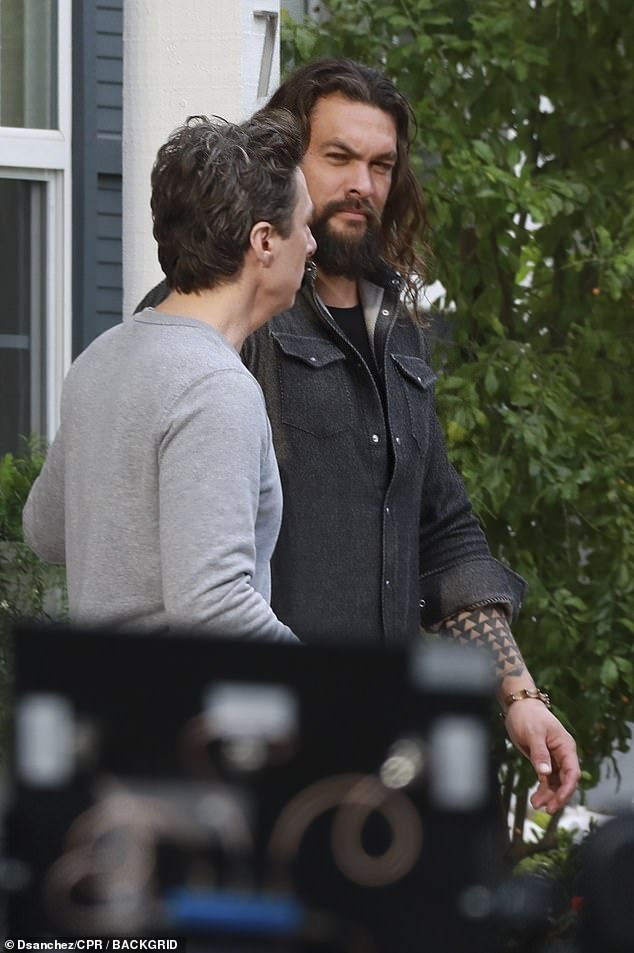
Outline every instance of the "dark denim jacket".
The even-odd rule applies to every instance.
[[[448,461],[435,410],[434,373],[429,365],[424,335],[399,306],[401,281],[387,270],[372,279],[385,289],[378,309],[373,345],[382,365],[387,406],[385,412],[373,375],[314,293],[311,269],[293,308],[275,317],[244,342],[243,359],[264,389],[284,491],[284,518],[272,565],[272,604],[276,614],[305,642],[327,639],[391,645],[413,638],[423,628],[474,605],[505,604],[513,615],[520,605],[525,582],[493,558],[458,475]]]
[[[303,641],[331,640],[391,645],[413,638],[423,628],[474,605],[503,604],[513,616],[521,605],[524,581],[492,557],[484,536],[472,512],[463,484],[449,463],[435,410],[434,373],[429,364],[425,337],[399,306],[401,281],[387,270],[372,279],[385,290],[377,305],[373,345],[383,367],[386,413],[370,370],[314,295],[311,267],[294,307],[262,327],[244,343],[243,358],[264,389],[284,491],[284,518],[272,565],[272,607]],[[149,293],[136,310],[158,304],[168,294],[164,282]]]

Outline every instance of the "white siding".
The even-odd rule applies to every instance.
[[[124,313],[132,311],[139,300],[161,277],[152,236],[149,205],[151,168],[157,150],[172,130],[190,115],[215,113],[235,122],[245,118],[267,99],[267,95],[257,98],[267,19],[254,13],[266,10],[277,17],[269,92],[279,83],[279,0],[184,0],[177,4],[170,0],[155,0],[149,14],[146,0],[125,0],[124,14],[123,231]]]

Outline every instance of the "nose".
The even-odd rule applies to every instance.
[[[317,244],[311,231],[309,227],[308,232],[308,236],[306,257],[309,258],[316,252]]]
[[[358,161],[354,163],[350,171],[350,177],[347,189],[347,194],[366,198],[372,195],[374,191],[374,183],[370,168],[366,163]]]

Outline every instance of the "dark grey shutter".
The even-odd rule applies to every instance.
[[[122,319],[121,201],[122,98],[123,60],[122,50],[123,0],[75,0],[73,7],[73,260],[73,355],[79,353],[93,338]]]

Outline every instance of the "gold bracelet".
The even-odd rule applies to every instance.
[[[508,695],[504,698],[504,703],[506,707],[506,712],[514,702],[525,699],[533,699],[541,701],[550,711],[551,707],[551,703],[549,695],[537,689],[532,690],[524,688]]]

